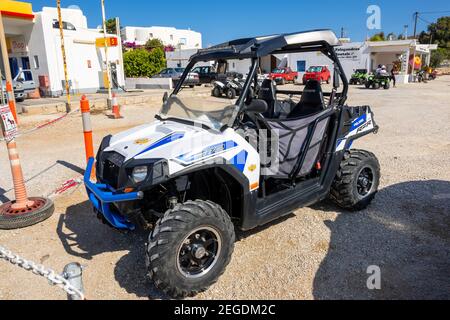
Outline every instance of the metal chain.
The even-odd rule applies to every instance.
[[[72,285],[69,282],[64,276],[57,273],[54,270],[47,268],[40,264],[37,264],[31,261],[24,259],[1,246],[0,247],[0,258],[10,262],[12,264],[20,267],[37,275],[44,277],[48,280],[50,285],[54,285],[64,290],[67,294],[72,295],[77,295],[81,300],[85,300],[84,294]]]

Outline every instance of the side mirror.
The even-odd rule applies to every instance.
[[[251,104],[246,105],[244,109],[245,112],[254,113],[263,113],[267,111],[268,110],[268,106],[266,101],[261,99],[251,99],[253,100],[249,103]]]
[[[162,100],[164,104],[165,103],[166,103],[168,99],[168,93],[166,92],[164,92]]]
[[[339,88],[340,86],[340,75],[337,67],[335,65],[334,69],[333,82],[333,87],[335,88]]]

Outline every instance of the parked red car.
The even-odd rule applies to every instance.
[[[306,72],[303,76],[302,81],[304,85],[309,80],[316,80],[320,82],[321,83],[325,81],[327,84],[329,83],[331,78],[331,74],[327,66],[311,66]]]
[[[273,80],[278,84],[284,85],[287,82],[292,82],[294,83],[298,76],[298,72],[293,71],[288,67],[284,68],[279,68],[275,69],[269,74],[268,78]]]

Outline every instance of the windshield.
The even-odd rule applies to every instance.
[[[285,69],[275,69],[274,68],[273,73],[279,73],[277,74],[285,73]]]
[[[248,74],[251,63],[251,59],[241,60],[239,64],[235,61],[210,61],[214,68],[215,67],[218,72],[203,78],[188,76],[184,80],[179,91],[172,94],[164,104],[159,114],[160,118],[167,119],[169,118],[174,119],[187,120],[199,124],[203,124],[212,129],[219,130],[224,126],[228,124],[236,108],[236,104],[243,89],[244,83],[228,81],[226,76],[228,72],[240,72],[244,74]],[[193,72],[200,69],[199,65],[195,65],[187,71]]]
[[[175,68],[175,71],[179,73],[180,73],[184,72],[185,68]]]
[[[310,67],[307,71],[308,72],[320,72],[322,71],[322,67],[318,66],[314,66]]]

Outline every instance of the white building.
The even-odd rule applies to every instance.
[[[422,65],[429,65],[430,61],[431,51],[437,49],[437,45],[426,45],[420,44],[415,40],[398,40],[394,41],[364,42],[349,42],[335,48],[337,54],[344,69],[346,75],[349,80],[355,69],[366,69],[370,72],[375,70],[379,64],[385,65],[389,72],[393,67],[395,62],[399,62],[401,66],[399,73],[396,77],[397,83],[408,83],[411,79],[411,68],[407,66],[412,63],[410,59],[413,55],[421,57]],[[273,55],[260,58],[261,69],[263,73],[268,73],[279,65],[283,59],[287,60],[287,65],[293,70],[299,72],[299,79],[301,80],[304,73],[310,66],[321,65],[326,65],[332,70],[331,62],[325,55],[314,52],[309,52],[305,53],[298,53],[283,55]],[[244,74],[248,72],[250,66],[248,61],[236,61],[229,62],[229,71],[236,71]]]
[[[171,27],[161,27],[157,26],[147,27],[134,27],[128,26],[121,29],[122,42],[134,43],[137,45],[144,45],[149,39],[160,39],[164,45],[184,49],[202,49],[202,37],[201,33],[190,30],[178,29]]]
[[[16,75],[20,68],[30,70],[37,87],[47,95],[58,96],[64,94],[64,72],[57,12],[55,8],[44,7],[40,12],[29,13],[27,20],[6,17],[4,21],[6,38],[8,43],[8,53],[12,76]],[[103,49],[96,48],[95,39],[104,36],[96,29],[88,29],[87,20],[80,9],[62,9],[62,17],[64,28],[64,39],[67,63],[68,76],[72,93],[84,93],[95,92],[105,86],[103,71],[106,67],[106,61]],[[112,85],[124,86],[125,82],[122,61],[121,47],[120,42],[118,47],[109,47],[108,56],[112,70]],[[17,2],[20,8],[21,2]]]

